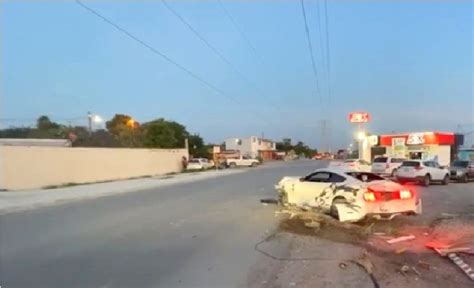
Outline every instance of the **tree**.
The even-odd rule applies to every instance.
[[[60,125],[56,123],[51,121],[48,116],[44,115],[41,115],[37,120],[37,129],[40,130],[58,129],[60,126]]]
[[[176,144],[177,142],[174,131],[169,124],[164,121],[154,121],[156,122],[147,123],[144,127],[143,139],[143,143],[145,147],[154,148],[176,148]]]
[[[208,147],[210,146],[204,144],[204,141],[201,136],[197,135],[198,134],[193,134],[188,137],[189,145],[189,154],[196,158],[207,158],[209,155],[208,150],[212,147]]]
[[[120,142],[122,146],[127,147],[138,147],[142,146],[141,140],[142,136],[141,133],[140,124],[131,117],[132,116],[121,114],[115,114],[111,120],[106,122],[106,126],[109,132],[116,137],[116,139]]]

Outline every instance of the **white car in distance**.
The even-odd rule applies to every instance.
[[[227,166],[231,168],[240,167],[255,167],[259,165],[260,164],[259,160],[244,156],[239,157],[241,158],[235,158],[227,159],[226,162]]]
[[[341,167],[350,170],[358,171],[363,172],[370,172],[372,167],[370,163],[364,160],[360,159],[348,159],[344,160],[340,166]]]
[[[190,159],[188,163],[187,170],[206,170],[211,168],[214,167],[214,164],[212,160],[210,162],[208,159],[204,158],[192,158],[194,159]]]
[[[379,156],[379,157],[374,158],[372,165],[371,172],[382,175],[389,175],[393,177],[395,176],[398,169],[402,164],[405,159],[392,157]]]
[[[449,184],[450,174],[449,170],[445,167],[440,166],[437,162],[433,161],[412,160],[404,161],[397,171],[396,176],[398,182],[402,184],[408,182],[418,182],[424,186],[428,186],[435,181],[440,182],[444,185]]]
[[[353,222],[361,220],[368,216],[389,219],[401,214],[414,215],[421,213],[421,200],[415,190],[386,179],[373,173],[367,172],[348,171],[342,168],[321,168],[303,177],[284,177],[275,187],[279,194],[280,204],[285,205],[291,205],[299,207],[308,207],[329,213],[340,220]]]

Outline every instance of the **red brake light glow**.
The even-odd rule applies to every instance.
[[[411,199],[413,196],[411,191],[407,189],[403,189],[399,191],[399,198],[402,199]]]
[[[414,192],[411,190],[404,188],[398,191],[389,192],[385,191],[381,192],[380,191],[376,191],[368,187],[368,191],[363,194],[363,197],[366,202],[387,201],[399,199],[403,200],[410,199],[414,198]]]
[[[375,193],[370,191],[369,192],[365,192],[364,195],[364,200],[368,202],[375,202],[376,200]]]

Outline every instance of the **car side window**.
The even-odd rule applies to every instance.
[[[305,181],[312,182],[329,182],[331,176],[330,173],[326,172],[315,172],[317,173],[312,174],[307,177]]]
[[[346,178],[340,175],[333,173],[332,173],[330,177],[329,182],[334,183],[341,183],[345,181],[346,179]]]
[[[424,163],[423,161],[423,165],[427,167],[433,167],[432,163],[428,161],[425,161]]]

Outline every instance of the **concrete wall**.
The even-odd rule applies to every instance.
[[[142,176],[163,174],[181,171],[182,166],[181,162],[182,156],[189,157],[187,149],[136,149],[114,148],[73,148],[51,147],[24,147],[0,146],[0,189],[12,190],[38,188],[47,186],[71,183],[84,183],[131,178]]]

